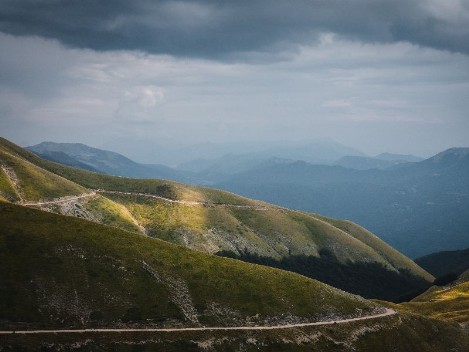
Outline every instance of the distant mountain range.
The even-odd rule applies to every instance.
[[[281,153],[276,155],[263,152],[240,154],[226,154],[216,158],[201,158],[183,163],[174,168],[161,165],[139,164],[119,154],[78,144],[44,142],[28,149],[47,159],[83,169],[127,177],[168,179],[198,185],[211,186],[291,208],[324,214],[329,216],[349,219],[369,228],[408,256],[416,257],[438,251],[469,247],[469,220],[467,216],[469,207],[469,178],[467,148],[453,148],[426,160],[410,155],[384,153],[371,158],[350,148],[332,143],[313,143],[294,148],[271,148],[271,153]],[[287,158],[315,152],[321,150],[321,156],[340,157],[329,165],[312,164],[305,161],[297,161]],[[343,156],[342,153],[355,152],[356,155]]]
[[[269,159],[273,157],[295,160],[302,160],[313,163],[326,164],[331,164],[343,156],[366,156],[366,154],[352,147],[327,139],[316,139],[308,141],[296,141],[264,142],[260,141],[248,142],[206,142],[190,145],[181,146],[173,143],[168,143],[160,145],[156,142],[143,140],[136,143],[138,147],[134,146],[122,141],[116,141],[103,145],[105,149],[116,151],[125,155],[135,160],[167,165],[174,167],[181,164],[190,163],[195,160],[212,160],[224,157],[228,155],[251,155],[257,159]]]
[[[377,169],[385,169],[397,165],[404,163],[411,162],[417,162],[425,159],[411,155],[404,155],[396,154],[384,153],[374,157],[356,156],[346,156],[341,158],[334,163],[335,165],[342,166],[348,168],[360,170]]]
[[[224,189],[253,198],[259,199],[291,208],[324,214],[330,216],[349,219],[370,229],[386,241],[411,257],[416,257],[438,251],[469,247],[469,148],[453,148],[420,162],[404,163],[385,169],[356,170],[337,166],[314,165],[301,161],[262,167],[237,174],[213,185],[214,187]]]

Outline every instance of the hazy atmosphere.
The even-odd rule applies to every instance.
[[[278,352],[282,351],[353,352],[469,352],[469,0],[0,0],[0,351],[189,351]]]
[[[232,1],[67,1],[67,6],[61,6],[59,1],[17,1],[1,0],[0,6],[0,130],[3,136],[25,147],[46,140],[61,142],[79,142],[120,152],[140,161],[152,162],[152,153],[159,148],[208,142],[219,143],[305,141],[329,139],[351,146],[371,155],[383,152],[410,153],[426,157],[452,146],[469,146],[469,2],[464,0],[403,1],[399,0],[313,1],[299,0],[286,2],[268,0]]]

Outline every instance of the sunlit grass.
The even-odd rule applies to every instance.
[[[36,201],[56,198],[69,195],[78,195],[86,192],[86,189],[64,178],[43,169],[25,160],[4,151],[0,150],[0,160],[14,171],[18,179],[18,186],[26,200]]]
[[[118,203],[111,201],[111,200],[101,196],[97,196],[84,204],[83,208],[94,216],[98,222],[106,225],[110,225],[119,228],[129,231],[141,232],[141,230],[138,223],[126,207]]]
[[[10,180],[4,171],[0,168],[0,196],[1,196],[5,199],[15,200],[13,201],[19,200],[19,197],[14,188]]]
[[[410,302],[402,304],[404,308],[416,313],[425,315],[439,319],[444,319],[462,323],[469,323],[469,280],[450,287],[433,287],[423,294],[419,296]]]

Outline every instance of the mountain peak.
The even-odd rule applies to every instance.
[[[432,157],[428,159],[434,162],[440,162],[444,160],[453,159],[461,159],[466,158],[469,154],[469,147],[453,147],[455,148],[450,148],[444,151],[439,153]]]

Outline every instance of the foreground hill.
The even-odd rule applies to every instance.
[[[437,277],[440,276],[452,273],[459,275],[465,271],[469,269],[469,247],[468,249],[455,251],[446,251],[434,253],[417,259],[414,261],[418,264],[423,268]]]
[[[88,326],[98,323],[102,326],[136,323],[146,325],[236,325],[264,323],[268,321],[314,321],[333,316],[352,316],[371,313],[376,305],[313,280],[291,273],[207,255],[165,242],[78,219],[62,216],[1,202],[0,207],[0,221],[2,225],[0,246],[0,260],[2,268],[9,268],[2,273],[1,324],[3,328],[27,326],[46,327],[73,327]]]
[[[0,146],[3,168],[10,170],[4,177],[3,187],[0,191],[4,198],[39,208],[64,214],[78,216],[161,239],[204,252],[228,256],[298,272],[309,277],[316,278],[353,293],[368,297],[396,300],[400,296],[426,287],[434,278],[407,258],[364,229],[349,222],[339,221],[312,214],[292,211],[234,195],[230,193],[199,187],[192,187],[170,181],[133,179],[104,175],[68,167],[45,160],[3,139]],[[38,178],[36,184],[34,203],[28,197],[20,199],[10,196],[23,191],[23,179],[33,179],[37,170],[52,175],[65,183],[70,190],[61,195],[69,198],[56,200]],[[19,174],[16,169],[27,170]]]
[[[16,333],[0,333],[0,345],[3,351],[34,350],[69,350],[94,351],[98,349],[119,351],[142,350],[188,351],[218,350],[249,351],[253,350],[320,351],[405,351],[412,350],[435,352],[447,348],[462,352],[469,341],[467,333],[454,325],[403,314],[344,323],[339,322],[346,317],[364,317],[382,312],[378,305],[296,274],[208,255],[165,242],[83,220],[45,212],[0,201],[0,261],[3,271],[0,281],[0,330],[15,329]],[[276,329],[269,326],[335,319],[337,324]],[[77,333],[47,333],[51,329],[91,328],[118,328],[120,332],[84,331]],[[173,327],[172,331],[134,331],[127,328],[150,328]],[[34,330],[40,328],[42,332],[24,335],[20,329]],[[237,330],[222,330],[223,326],[245,326]],[[263,325],[267,330],[249,330],[254,325]],[[194,332],[183,327],[201,327]]]
[[[469,208],[469,148],[453,148],[424,161],[403,164],[384,170],[354,170],[336,166],[313,165],[303,162],[271,165],[241,173],[213,186],[290,208],[319,213],[333,217],[349,219],[362,225],[374,232],[391,245],[412,258],[438,251],[469,247],[469,219],[467,215]]]

